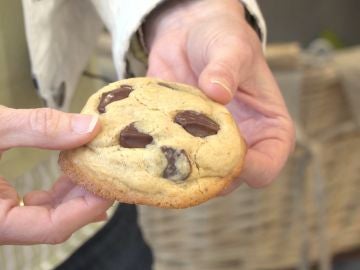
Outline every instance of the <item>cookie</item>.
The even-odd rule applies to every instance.
[[[209,99],[199,90],[191,86],[148,78],[136,78],[119,81],[106,86],[90,97],[82,112],[85,114],[98,115],[102,128],[97,137],[87,144],[78,148],[61,152],[59,158],[59,164],[64,173],[76,182],[97,195],[122,202],[155,206],[166,208],[183,208],[197,205],[206,201],[215,196],[227,186],[240,172],[246,150],[245,144],[231,115],[225,107]]]

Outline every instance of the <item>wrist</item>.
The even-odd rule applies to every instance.
[[[151,48],[153,41],[164,33],[172,31],[178,31],[183,29],[185,30],[196,25],[200,22],[209,19],[216,20],[217,17],[230,16],[237,20],[241,20],[245,21],[245,9],[242,3],[238,0],[181,0],[183,1],[175,0],[168,0],[153,11],[148,17],[144,26],[145,38],[144,38],[147,48]]]
[[[153,11],[148,17],[144,25],[144,37],[145,43],[149,49],[151,48],[153,41],[165,31],[169,30],[180,29],[184,27],[192,20],[196,18],[196,16],[190,16],[193,11],[193,5],[201,0],[194,0],[190,1],[186,0],[181,1],[175,0],[167,0]]]

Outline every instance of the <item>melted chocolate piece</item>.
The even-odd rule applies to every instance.
[[[144,148],[153,141],[153,137],[147,134],[141,132],[137,130],[133,123],[126,127],[121,131],[119,141],[121,146],[127,148]]]
[[[129,95],[133,90],[133,88],[129,85],[121,85],[120,88],[114,90],[109,92],[106,92],[102,94],[100,102],[98,106],[98,111],[101,113],[105,113],[106,111],[106,106],[111,103],[115,101],[121,100],[127,98]]]
[[[165,156],[168,162],[168,163],[163,173],[162,177],[175,181],[184,180],[190,175],[192,168],[191,170],[191,165],[189,160],[184,150],[177,150],[170,147],[164,146],[161,149]]]
[[[193,111],[188,110],[178,113],[175,118],[174,121],[180,125],[188,132],[194,136],[199,137],[204,137],[217,134],[220,128],[218,124],[205,115],[204,114]]]

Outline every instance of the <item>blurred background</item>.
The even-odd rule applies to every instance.
[[[268,42],[286,42],[299,41],[301,45],[306,46],[318,37],[331,35],[336,37],[342,46],[350,46],[360,44],[360,34],[358,30],[360,23],[360,17],[358,13],[360,9],[360,2],[356,0],[303,0],[299,1],[291,0],[286,1],[280,0],[257,0],[262,10],[266,20],[269,32]]]
[[[263,189],[250,189],[244,185],[228,196],[212,200],[200,206],[184,210],[168,210],[140,207],[140,219],[146,239],[153,248],[155,257],[155,270],[333,270],[360,270],[360,55],[360,15],[360,0],[258,0],[268,25],[268,44],[266,55],[269,64],[280,86],[297,129],[297,145],[281,175],[271,186]],[[0,29],[0,49],[7,51],[7,55],[0,55],[0,62],[9,68],[0,72],[0,87],[12,86],[13,92],[0,91],[0,102],[6,105],[17,99],[19,107],[35,107],[42,106],[31,80],[29,58],[26,43],[20,1],[3,1],[0,11],[0,26],[4,26],[6,21],[12,21],[10,26]],[[51,184],[58,173],[57,154],[26,149],[14,149],[5,153],[0,164],[0,172],[17,187],[20,194]],[[78,111],[92,92],[116,78],[111,56],[111,39],[105,31],[79,85],[79,90],[75,95],[71,111]],[[24,258],[13,265],[8,264],[4,269],[25,269],[17,265],[24,265],[37,255],[46,262],[41,269],[47,269],[66,258],[61,246],[40,245],[32,247],[6,246],[0,247],[0,260],[13,253]],[[83,239],[92,235],[95,229],[87,225],[64,244],[67,251],[73,251],[81,244]],[[29,177],[21,175],[24,170],[30,171]],[[21,95],[23,89],[29,89],[27,96]]]
[[[360,106],[360,20],[360,1],[352,0],[286,0],[257,0],[266,19],[268,30],[268,45],[266,55],[269,64],[281,88],[291,114],[297,125],[297,146],[278,180],[266,189],[255,190],[242,186],[229,196],[211,201],[196,208],[177,211],[162,210],[143,207],[141,218],[146,237],[155,250],[157,270],[175,269],[180,270],[200,269],[215,270],[233,270],[238,269],[253,270],[310,269],[331,270],[356,270],[360,269]]]

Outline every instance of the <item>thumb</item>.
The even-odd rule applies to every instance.
[[[213,43],[208,48],[206,65],[199,77],[199,86],[212,99],[223,104],[229,103],[240,84],[248,79],[250,73],[251,65],[253,61],[253,56],[252,49],[239,38],[235,37],[230,37]]]
[[[194,72],[199,76],[198,83],[201,89],[212,99],[223,104],[230,102],[237,90],[243,84],[252,79],[251,76],[253,72],[259,56],[262,56],[261,45],[260,41],[251,31],[245,20],[229,19],[223,16],[217,20],[207,21],[206,23],[200,24],[192,30],[188,37],[187,48],[189,55],[189,61]]]
[[[84,144],[94,138],[100,130],[97,116],[65,113],[50,108],[28,109],[11,109],[0,105],[0,150],[15,147],[34,147],[59,150],[73,148]]]

